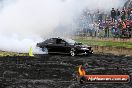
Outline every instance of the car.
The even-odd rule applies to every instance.
[[[47,54],[52,54],[56,53],[61,54],[70,54],[71,56],[80,55],[89,55],[93,53],[92,47],[87,45],[85,45],[79,42],[77,42],[74,40],[66,38],[62,38],[58,37],[59,38],[51,38],[39,43],[38,42],[36,46],[42,49],[42,51],[47,52],[49,53]]]

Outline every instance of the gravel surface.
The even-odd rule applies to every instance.
[[[77,66],[82,65],[88,64],[87,74],[126,74],[130,75],[131,78],[132,76],[132,57],[128,56],[121,56],[107,55],[99,54],[95,54],[91,56],[77,56],[73,57],[65,55],[37,55],[34,57],[25,57],[20,56],[16,57],[17,56],[11,57],[0,57],[0,88],[132,88],[132,82],[126,83],[118,83],[114,84],[110,83],[108,84],[104,83],[100,84],[99,83],[93,84],[91,83],[82,85],[77,82],[76,80],[75,73],[77,70]]]

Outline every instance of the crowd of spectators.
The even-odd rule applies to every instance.
[[[115,10],[113,7],[110,13],[110,19],[100,20],[99,21],[99,29],[104,29],[105,33],[104,37],[108,37],[110,36],[110,32],[111,33],[113,37],[121,37],[132,38],[132,8],[124,9],[126,8],[120,9]]]

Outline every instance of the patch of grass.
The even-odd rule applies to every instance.
[[[105,46],[118,47],[132,48],[132,42],[124,42],[110,41],[105,41],[101,40],[100,42],[100,40],[96,40],[92,39],[91,40],[83,38],[74,39],[77,40],[75,41],[81,42],[85,44],[89,45],[93,46],[92,45]]]
[[[24,53],[20,53],[10,52],[0,51],[0,56],[3,56],[1,57],[6,56],[27,56],[29,54]]]

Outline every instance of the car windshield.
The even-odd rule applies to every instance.
[[[79,43],[74,40],[70,39],[65,39],[65,41],[71,45],[76,45],[74,44],[79,45],[83,43]]]
[[[73,45],[77,42],[71,39],[65,39],[65,41],[71,45]]]

